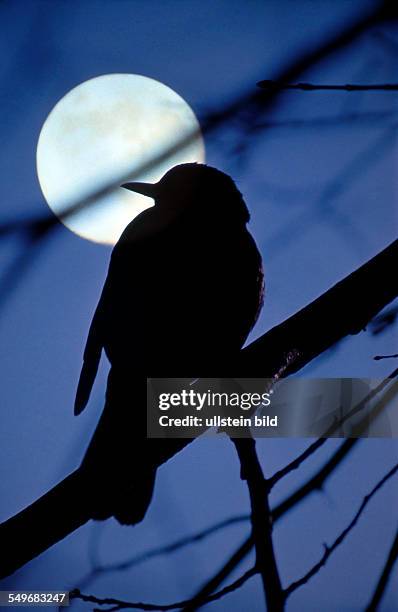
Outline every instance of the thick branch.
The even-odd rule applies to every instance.
[[[398,264],[398,239],[380,253],[290,318],[274,328],[244,349],[241,353],[241,364],[245,374],[271,377],[278,371],[284,368],[290,354],[295,353],[295,357],[284,372],[284,376],[297,371],[342,339],[351,334],[356,334],[363,330],[372,318],[398,295],[398,276],[394,272]]]

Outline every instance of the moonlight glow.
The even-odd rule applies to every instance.
[[[204,162],[204,146],[199,124],[193,112],[185,101],[170,88],[157,81],[143,76],[128,74],[110,74],[91,79],[74,88],[59,101],[49,115],[42,128],[37,146],[37,168],[40,185],[45,198],[53,212],[58,216],[69,206],[110,182],[132,178],[139,181],[155,182],[174,165],[186,162]],[[99,198],[90,206],[69,216],[62,221],[69,229],[84,238],[98,242],[114,244],[128,223],[143,210],[154,204],[149,198],[118,187],[110,194]],[[161,153],[178,140],[193,133],[196,137],[187,146],[143,173],[135,174],[135,170]]]

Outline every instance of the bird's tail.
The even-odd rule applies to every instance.
[[[32,504],[11,518],[0,524],[0,579],[7,577],[35,557],[85,523],[91,518],[90,497],[90,489],[80,471],[76,470],[48,492]]]
[[[113,497],[114,501],[112,510],[112,514],[121,525],[135,525],[143,520],[151,502],[155,484],[156,470],[145,470],[145,473],[140,473],[138,478],[128,486],[125,485],[119,489],[118,493]]]
[[[131,525],[138,523],[143,519],[150,503],[153,491],[156,473],[156,468],[167,461],[191,441],[190,439],[176,439],[154,444],[152,448],[152,460],[150,469],[140,473],[139,479],[134,479],[129,487],[119,487],[117,479],[108,487],[98,487],[98,482],[93,471],[84,467],[80,467],[32,504],[11,518],[0,524],[0,580],[7,577],[91,519],[103,520],[113,515],[120,523]]]

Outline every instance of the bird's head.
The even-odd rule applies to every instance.
[[[187,163],[173,167],[156,183],[131,182],[121,185],[127,189],[144,195],[154,199],[157,206],[171,210],[180,211],[196,210],[202,214],[209,214],[212,218],[219,217],[226,219],[234,219],[244,223],[248,222],[250,216],[241,194],[230,176],[215,168],[203,164],[193,163]]]

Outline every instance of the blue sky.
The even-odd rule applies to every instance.
[[[2,221],[46,212],[36,174],[35,159],[37,140],[43,122],[55,103],[77,84],[104,73],[127,72],[150,76],[170,86],[189,103],[199,119],[255,86],[257,80],[274,77],[282,66],[375,3],[371,2],[299,1],[158,1],[142,2],[82,0],[78,3],[17,0],[0,4],[1,173],[0,194]],[[396,203],[396,94],[296,93],[285,93],[266,120],[276,123],[251,139],[248,156],[241,160],[227,152],[242,134],[233,124],[205,139],[208,162],[233,175],[252,212],[251,228],[264,258],[267,290],[265,305],[252,337],[259,335],[316,297],[395,239],[397,228]],[[102,406],[107,365],[103,364],[89,410],[78,419],[73,417],[72,406],[87,330],[107,270],[110,248],[85,241],[60,226],[30,259],[28,268],[0,309],[2,405],[0,415],[0,519],[5,519],[43,493],[79,463]],[[73,588],[89,566],[88,549],[93,533],[100,533],[101,559],[111,561],[204,527],[231,514],[248,511],[247,495],[231,445],[224,439],[197,442],[160,471],[154,502],[143,524],[130,530],[109,521],[106,525],[87,525],[6,581],[2,588]],[[323,541],[331,541],[350,519],[365,494],[397,459],[397,443],[389,440],[364,440],[326,487],[279,524],[275,536],[283,583],[301,575],[321,554]],[[288,610],[357,610],[366,603],[396,527],[397,485],[392,480],[372,503],[355,532],[313,581],[289,600]],[[94,593],[163,603],[191,595],[242,540],[249,526],[240,525],[173,556],[162,558],[126,573],[107,576],[87,588]],[[351,47],[335,55],[304,74],[302,79],[314,82],[395,82],[398,29],[389,24],[368,32]],[[306,376],[334,376],[383,377],[393,368],[391,363],[371,359],[376,354],[397,353],[395,329],[374,338],[369,332],[351,338],[300,372]],[[266,474],[272,474],[308,444],[306,440],[261,440],[258,445]],[[214,610],[261,610],[260,580],[254,579],[239,592],[213,605]],[[336,446],[331,440],[315,460],[281,484],[271,500],[275,503],[307,477]],[[16,236],[0,241],[2,265],[9,266],[21,247]],[[394,610],[398,605],[396,569],[381,610]],[[341,116],[347,120],[329,125],[311,126],[313,118]],[[307,125],[283,127],[283,120],[304,119]],[[351,118],[361,113],[379,113],[370,120]]]

